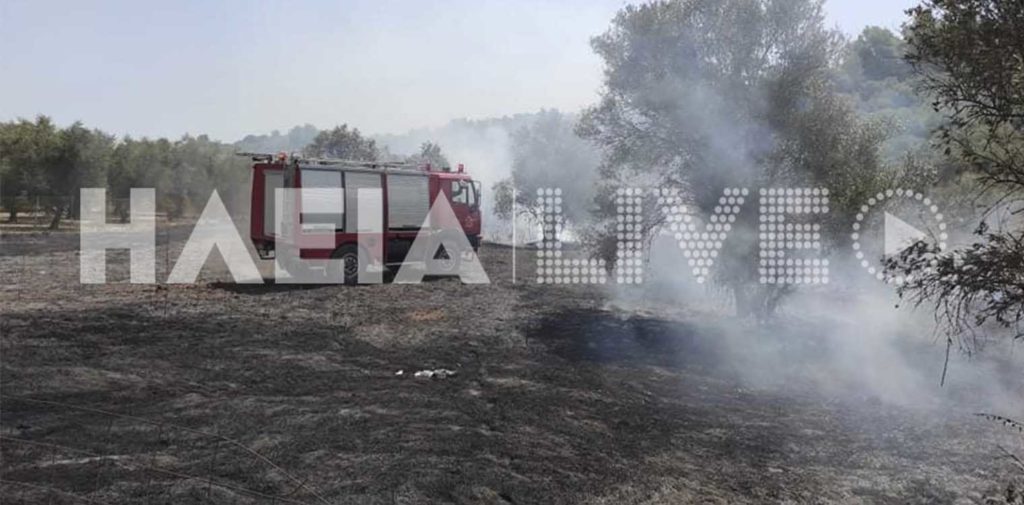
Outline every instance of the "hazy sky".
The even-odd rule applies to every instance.
[[[370,133],[397,133],[411,128],[438,125],[457,117],[481,118],[554,107],[570,112],[594,101],[600,85],[601,63],[588,46],[588,38],[604,31],[624,0],[582,0],[542,1],[506,0],[246,2],[179,1],[171,2],[119,2],[0,0],[0,121],[46,113],[63,125],[77,119],[115,134],[179,137],[182,133],[208,133],[217,139],[233,141],[248,133],[263,133],[307,122],[324,128],[344,121]],[[829,23],[853,34],[869,23],[897,29],[913,0],[828,0]]]

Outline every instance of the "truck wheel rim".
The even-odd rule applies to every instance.
[[[435,259],[439,265],[445,272],[449,272],[455,269],[455,258],[446,250],[441,253],[437,255]]]
[[[344,273],[346,277],[354,276],[358,274],[358,257],[353,254],[347,254],[343,256],[344,268]]]

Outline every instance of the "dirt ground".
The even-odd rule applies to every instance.
[[[895,405],[873,394],[839,394],[811,386],[799,372],[770,387],[759,387],[742,372],[749,365],[723,351],[722,315],[685,306],[650,304],[643,310],[626,310],[609,299],[609,290],[591,286],[544,286],[531,283],[533,253],[518,250],[518,283],[512,284],[512,249],[487,244],[480,256],[493,284],[470,286],[445,278],[417,285],[339,286],[236,285],[217,261],[211,262],[198,286],[127,285],[127,253],[109,253],[108,285],[85,286],[78,283],[77,236],[60,234],[0,236],[0,450],[0,495],[3,503],[206,503],[455,504],[904,503],[1001,503],[1012,497],[1013,466],[999,450],[1020,451],[1020,438],[1006,429],[949,404]],[[164,280],[189,229],[161,228],[156,277]],[[773,326],[749,327],[749,338],[771,339],[799,323],[782,321]],[[813,325],[800,323],[798,342],[778,341],[779,345],[822,346]],[[416,378],[414,372],[438,367],[456,371],[447,378]],[[969,384],[947,393],[969,399],[976,393]]]

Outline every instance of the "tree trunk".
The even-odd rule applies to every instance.
[[[76,192],[72,198],[72,202],[68,209],[68,218],[70,219],[79,220],[81,216],[81,203],[80,192]]]
[[[59,229],[60,223],[63,216],[66,210],[63,205],[54,207],[53,217],[52,218],[48,228],[51,231]]]
[[[7,222],[12,223],[17,223],[18,219],[18,215],[17,196],[12,194],[3,197],[4,203],[8,211],[9,215]]]
[[[123,199],[115,199],[114,210],[115,214],[118,216],[120,223],[128,223],[130,214],[126,204]]]

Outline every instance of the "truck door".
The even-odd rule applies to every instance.
[[[472,181],[464,180],[452,180],[447,182],[451,185],[447,190],[453,211],[461,226],[468,236],[477,236],[480,232],[480,225],[479,202],[477,191]]]

